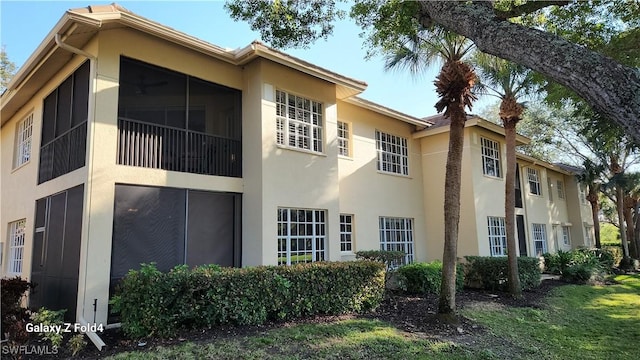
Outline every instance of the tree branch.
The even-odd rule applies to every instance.
[[[493,11],[498,19],[502,19],[504,20],[532,13],[543,8],[554,5],[559,6],[563,6],[568,5],[571,1],[561,0],[555,1],[529,1],[521,5],[516,6],[508,10],[504,11],[496,9]]]
[[[495,18],[495,13],[486,7],[458,1],[420,1],[421,11],[418,18],[425,18],[425,14],[434,22],[453,32],[471,39],[479,50],[522,65],[538,72],[571,89],[605,117],[621,126],[635,142],[640,143],[640,70],[619,64],[612,59],[549,33]]]

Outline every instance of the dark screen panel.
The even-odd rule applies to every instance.
[[[234,195],[230,194],[196,191],[189,191],[187,253],[187,264],[191,266],[210,264],[216,264],[229,267],[234,265]]]
[[[71,127],[74,127],[87,120],[88,116],[89,79],[90,63],[91,62],[87,61],[74,73],[73,96],[73,110]]]
[[[83,186],[79,186],[71,189],[67,192],[67,210],[65,220],[65,235],[63,247],[62,268],[62,277],[67,278],[76,279],[76,287],[78,277],[81,241],[83,200],[84,198]],[[74,294],[78,291],[76,290]]]
[[[115,196],[114,230],[113,236],[111,278],[121,278],[131,269],[139,269],[141,263],[156,262],[158,269],[166,272],[175,266],[184,262],[184,247],[185,209],[186,195],[184,190],[167,188],[158,188],[124,185],[116,185]]]
[[[41,145],[45,145],[51,141],[55,138],[55,131],[57,100],[57,90],[54,90],[50,95],[45,98],[43,106],[43,115],[42,136]]]
[[[56,128],[55,133],[56,137],[60,136],[69,130],[71,125],[71,112],[73,88],[73,78],[69,76],[58,88],[58,98],[57,109]]]

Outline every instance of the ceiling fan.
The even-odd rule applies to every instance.
[[[169,82],[165,80],[164,81],[160,81],[148,83],[145,80],[145,76],[141,74],[139,78],[141,79],[137,82],[132,82],[124,80],[121,83],[131,86],[135,88],[135,95],[146,95],[148,88],[164,86],[169,84]]]

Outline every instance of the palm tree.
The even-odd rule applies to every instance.
[[[601,180],[600,181],[602,175],[605,171],[606,166],[596,163],[588,158],[583,161],[583,172],[577,175],[578,182],[582,185],[587,187],[587,192],[586,199],[591,205],[595,244],[596,248],[601,248],[599,214],[600,210],[599,196]]]
[[[522,293],[518,268],[515,229],[515,174],[517,165],[516,160],[516,128],[524,110],[524,105],[517,101],[527,94],[532,86],[532,72],[524,67],[490,55],[477,52],[474,57],[473,62],[478,72],[480,80],[478,88],[480,92],[496,96],[501,99],[499,114],[505,130],[506,152],[505,199],[505,223],[509,276],[509,292],[515,298],[522,298]]]
[[[475,96],[471,91],[476,79],[473,69],[466,63],[461,60],[471,52],[474,46],[468,39],[439,28],[418,31],[414,36],[408,37],[401,47],[390,52],[385,68],[406,67],[414,74],[436,62],[443,62],[441,70],[435,81],[436,91],[440,97],[435,106],[438,112],[444,111],[444,117],[450,119],[449,146],[446,167],[444,205],[444,243],[442,281],[438,309],[438,313],[447,320],[455,320],[455,291],[458,233],[458,227],[460,215],[460,199],[462,156],[464,137],[464,127],[466,119],[465,107],[471,109]]]

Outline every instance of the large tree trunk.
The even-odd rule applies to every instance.
[[[509,278],[509,292],[515,298],[522,298],[522,292],[518,269],[515,228],[515,187],[516,151],[515,147],[516,139],[516,121],[503,121],[505,130],[506,146],[506,166],[507,168],[505,178],[505,219]]]
[[[456,33],[471,39],[482,52],[489,53],[525,66],[538,72],[573,90],[590,104],[597,111],[624,128],[640,144],[640,70],[621,65],[612,59],[548,33],[506,21],[498,19],[491,7],[475,2],[449,1],[426,1],[421,2],[422,13],[417,16],[423,24],[428,26],[432,21]]]
[[[594,226],[595,247],[599,249],[601,248],[600,226],[599,217],[599,210],[600,212],[598,197],[598,190],[596,185],[592,183],[588,187],[588,192],[587,199],[591,205],[592,214],[592,218]]]
[[[443,315],[449,321],[455,319],[456,270],[457,256],[458,230],[460,215],[460,200],[462,157],[464,141],[464,125],[467,118],[462,104],[454,104],[449,104],[449,112],[451,120],[449,138],[449,146],[446,166],[444,202],[444,241],[443,262],[442,279],[438,310],[439,314]]]

